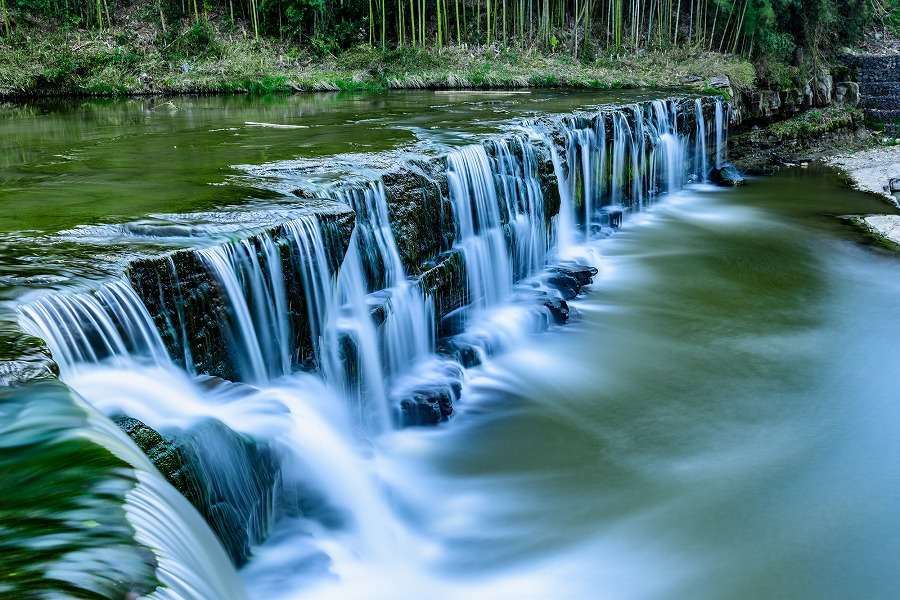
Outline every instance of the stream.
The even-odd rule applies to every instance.
[[[0,133],[0,361],[0,469],[8,483],[0,503],[0,597],[128,597],[203,599],[653,599],[879,599],[900,597],[895,563],[900,554],[900,385],[900,264],[894,251],[871,242],[849,217],[897,211],[878,198],[848,189],[837,171],[815,164],[721,189],[706,181],[709,168],[725,159],[728,107],[720,99],[638,92],[544,91],[517,94],[416,92],[282,97],[60,102],[4,107]],[[135,446],[134,419],[166,438],[149,459]]]

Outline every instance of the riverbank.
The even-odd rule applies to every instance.
[[[336,55],[315,56],[284,43],[262,40],[258,42],[239,34],[226,35],[196,28],[163,46],[150,35],[125,30],[98,32],[75,30],[48,33],[38,29],[19,31],[0,47],[0,98],[11,99],[41,96],[111,96],[153,94],[287,93],[308,91],[353,90],[560,87],[606,89],[686,86],[707,89],[711,77],[727,75],[736,88],[751,88],[757,74],[746,58],[685,48],[664,52],[643,51],[620,57],[596,57],[591,60],[575,60],[569,53],[506,49],[498,46],[453,46],[441,50],[413,48],[383,50],[364,45]]]
[[[856,153],[841,153],[827,158],[823,161],[830,166],[841,168],[851,179],[856,189],[883,196],[896,204],[897,200],[891,189],[891,180],[900,178],[900,146],[893,146],[879,147]]]
[[[742,171],[751,171],[767,166],[798,164],[828,158],[838,152],[848,154],[870,149],[879,142],[877,136],[865,127],[862,110],[849,105],[834,103],[827,107],[807,109],[791,117],[775,120],[763,127],[755,126],[732,135],[729,140],[729,159]]]
[[[900,146],[873,148],[866,151],[852,154],[842,153],[826,158],[823,163],[838,168],[845,172],[856,189],[884,197],[893,204],[898,205],[897,193],[900,189]],[[854,221],[879,239],[888,242],[892,247],[900,248],[900,215],[886,214],[884,215],[872,215],[859,218]]]

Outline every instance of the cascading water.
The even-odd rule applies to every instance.
[[[710,126],[704,117],[702,98],[693,103],[695,131],[687,131],[679,124],[687,119],[681,101],[656,100],[643,105],[596,115],[592,125],[589,120],[570,118],[563,120],[560,127],[565,136],[564,161],[557,150],[553,148],[554,168],[559,184],[561,204],[557,227],[558,255],[567,257],[572,243],[585,243],[593,236],[592,224],[605,212],[627,209],[639,210],[650,197],[660,192],[675,192],[683,187],[686,174],[695,175],[702,180],[707,170],[706,138],[708,129],[716,132],[716,156],[722,161],[725,141],[721,120],[725,110],[721,101],[716,102],[717,125]],[[547,132],[537,131],[536,137],[548,140]],[[695,150],[690,156],[687,151],[692,144]]]
[[[176,371],[153,317],[127,282],[112,283],[93,294],[47,296],[20,308],[25,329],[47,341],[67,383],[109,414],[122,411],[155,427],[181,427],[214,416],[233,430],[261,439],[276,440],[285,451],[280,463],[285,479],[301,481],[327,517],[317,524],[315,507],[304,517],[288,516],[304,537],[314,537],[317,551],[329,555],[341,576],[352,577],[358,562],[422,565],[423,546],[412,537],[397,504],[408,493],[377,479],[376,461],[385,460],[382,448],[391,443],[400,397],[410,391],[421,391],[422,382],[460,368],[450,359],[436,353],[434,303],[407,274],[393,234],[384,184],[349,182],[317,188],[315,193],[347,203],[356,213],[354,229],[337,273],[318,219],[307,216],[282,224],[280,231],[197,251],[200,262],[212,277],[212,294],[224,304],[224,327],[239,379],[258,388],[210,392],[203,383]],[[499,336],[528,320],[516,300],[523,286],[548,266],[581,255],[574,251],[597,237],[598,229],[618,225],[622,212],[639,209],[659,192],[677,192],[691,173],[703,178],[707,169],[707,138],[714,133],[717,165],[724,159],[726,106],[717,99],[713,124],[706,121],[702,100],[659,100],[621,110],[602,110],[588,117],[525,124],[517,134],[450,151],[446,157],[446,180],[457,228],[452,250],[463,254],[468,291],[475,313],[497,313],[482,330]],[[184,313],[156,315],[184,341],[184,365],[190,376],[200,361],[190,353]],[[540,158],[549,154],[560,202],[558,217],[548,207],[545,191],[554,183],[542,179]],[[302,303],[312,346],[311,359],[298,351],[297,305]],[[300,273],[301,293],[287,284],[292,269]],[[251,562],[247,572],[267,576],[264,566]],[[167,263],[179,288],[179,271],[170,256]],[[315,368],[316,374],[296,372],[301,366]]]
[[[330,192],[335,197],[350,204],[358,214],[356,223],[361,264],[368,274],[365,291],[370,292],[381,290],[386,291],[389,299],[384,321],[380,327],[382,333],[379,345],[385,360],[383,367],[386,375],[399,372],[410,365],[429,356],[434,351],[434,333],[433,306],[407,277],[394,238],[388,214],[388,204],[383,183],[378,181],[362,187],[337,188]],[[381,265],[381,272],[373,272],[372,265]],[[346,296],[352,296],[352,292],[346,291]]]
[[[337,337],[336,324],[338,305],[336,278],[328,266],[329,261],[321,233],[321,225],[314,217],[304,217],[284,224],[284,230],[291,240],[292,261],[300,269],[315,360],[324,372],[333,372],[339,359],[335,355]]]
[[[284,288],[280,254],[271,236],[264,234],[253,239],[206,249],[199,253],[203,261],[219,281],[228,300],[231,334],[239,356],[240,373],[244,381],[258,384],[289,372],[291,351],[289,341],[286,294]],[[258,249],[254,241],[259,243]]]
[[[706,122],[703,113],[703,106],[702,99],[699,98],[694,101],[695,109],[695,115],[696,129],[694,139],[694,160],[695,170],[699,181],[703,182],[707,181],[708,175],[707,133]]]
[[[726,111],[731,109],[725,103],[717,101],[715,107],[715,117],[714,130],[716,138],[716,168],[721,167],[724,161],[724,157],[727,146],[727,132]]]
[[[60,294],[45,296],[21,307],[24,329],[33,335],[41,337],[47,342],[64,379],[83,365],[131,357],[154,363],[168,362],[168,355],[153,321],[140,299],[126,282],[118,281],[103,286],[94,293]]]
[[[499,304],[509,298],[512,292],[513,276],[503,229],[497,192],[494,181],[492,166],[483,146],[476,144],[451,153],[448,157],[448,184],[455,211],[459,232],[456,246],[462,249],[465,259],[470,297],[476,306],[491,306]]]

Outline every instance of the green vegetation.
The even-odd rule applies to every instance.
[[[466,49],[455,45],[439,52],[417,48],[387,50],[361,45],[336,55],[317,58],[292,52],[293,47],[263,39],[258,42],[238,36],[216,37],[215,52],[171,55],[130,44],[117,45],[112,35],[93,31],[49,35],[31,42],[15,37],[5,52],[0,51],[0,94],[96,94],[111,95],[140,92],[203,93],[238,92],[263,93],[308,90],[375,90],[407,88],[526,87],[575,86],[602,89],[629,87],[661,87],[682,86],[686,78],[727,74],[737,87],[750,87],[756,73],[745,58],[683,49],[666,52],[649,52],[621,59],[599,58],[586,63],[564,55],[531,50]]]
[[[796,116],[773,124],[766,128],[765,134],[776,138],[781,141],[788,140],[797,140],[801,141],[818,137],[827,132],[850,127],[855,119],[858,121],[862,119],[862,113],[861,109],[842,106],[835,106],[803,112]]]
[[[801,86],[813,69],[825,65],[835,49],[852,42],[874,27],[900,24],[900,0],[452,0],[282,0],[0,0],[2,46],[0,50],[0,88],[7,93],[37,92],[118,94],[153,87],[178,91],[285,91],[291,89],[373,89],[392,87],[483,85],[586,85],[599,88],[640,83],[673,84],[672,75],[645,73],[639,62],[658,66],[667,56],[672,63],[704,57],[736,64],[741,61],[718,58],[722,53],[753,60],[761,80],[784,87]],[[624,69],[623,75],[608,74],[611,66]],[[528,68],[533,64],[554,67],[547,71]],[[747,81],[747,67],[737,79]]]

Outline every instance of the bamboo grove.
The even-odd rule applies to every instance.
[[[896,14],[900,0],[147,0],[115,5],[116,0],[0,0],[0,13],[8,36],[11,18],[8,13],[40,13],[73,26],[101,29],[114,25],[114,16],[132,13],[154,20],[166,36],[186,27],[200,33],[213,22],[220,27],[240,28],[254,37],[267,36],[289,40],[330,53],[362,42],[386,49],[402,47],[426,47],[439,51],[448,45],[483,44],[515,48],[536,47],[549,51],[566,52],[581,58],[600,52],[610,55],[679,46],[749,55],[766,52],[787,59],[796,46],[814,47],[857,35],[871,21]]]

